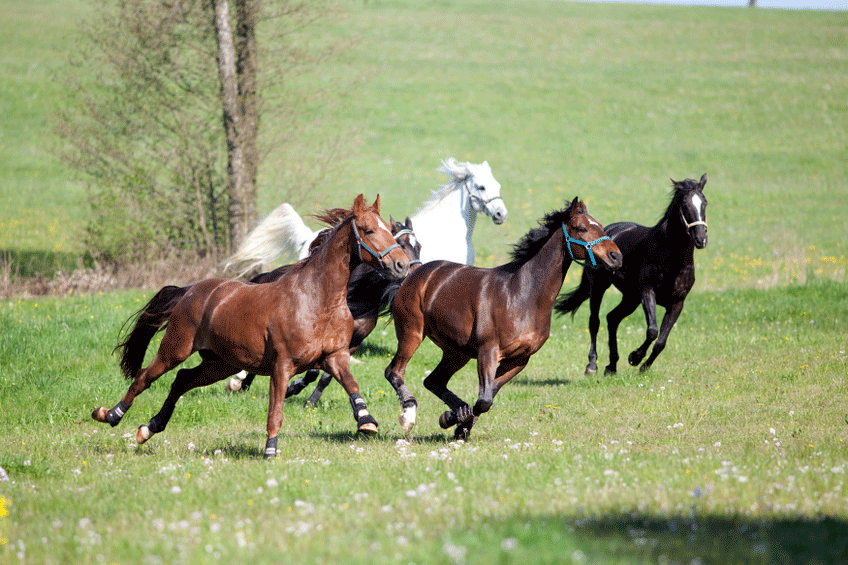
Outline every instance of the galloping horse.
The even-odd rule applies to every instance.
[[[593,266],[597,263],[595,254],[606,268],[615,269],[621,265],[622,258],[618,248],[605,234],[600,224],[589,215],[583,202],[575,198],[567,208],[550,213],[514,247],[510,263],[489,270],[445,261],[427,262],[403,282],[391,306],[398,343],[396,354],[385,371],[385,377],[396,390],[402,406],[400,425],[408,432],[416,422],[417,402],[403,382],[406,366],[425,337],[429,337],[443,352],[441,361],[424,381],[425,387],[445,402],[449,408],[438,420],[442,428],[447,429],[456,424],[455,439],[467,439],[477,418],[491,408],[495,396],[501,387],[521,371],[549,337],[552,309],[572,260],[591,259]],[[447,388],[448,380],[472,358],[476,358],[479,384],[478,400],[472,408]]]
[[[408,259],[395,241],[386,223],[379,215],[380,196],[369,207],[361,194],[355,200],[349,214],[314,253],[269,284],[254,284],[224,279],[207,279],[186,287],[165,286],[140,310],[132,331],[117,348],[123,350],[121,364],[124,376],[134,379],[121,401],[112,410],[102,407],[93,410],[92,418],[116,426],[137,397],[163,374],[173,369],[196,351],[203,359],[197,367],[179,370],[161,410],[147,424],[139,427],[135,437],[140,444],[165,428],[180,397],[189,390],[217,382],[243,369],[271,377],[265,457],[276,457],[277,436],[281,427],[285,391],[291,376],[318,366],[335,377],[347,391],[359,431],[368,434],[377,433],[377,422],[369,413],[349,368],[349,345],[353,332],[353,319],[346,304],[347,285],[352,269],[361,262],[371,265],[389,278],[403,278],[408,272]],[[164,327],[165,332],[156,355],[148,367],[140,368],[150,339]]]
[[[494,177],[488,162],[476,164],[449,159],[443,161],[440,171],[451,179],[434,193],[408,221],[415,226],[415,235],[420,245],[420,262],[442,259],[470,265],[474,265],[475,257],[472,239],[477,213],[481,212],[490,216],[496,225],[505,222],[508,211],[500,195],[501,185]],[[225,270],[240,264],[242,275],[257,268],[263,268],[280,256],[304,258],[308,255],[311,244],[320,232],[309,229],[299,214],[287,203],[283,203],[266,217],[246,238],[238,250],[226,261]],[[227,381],[227,389],[233,391],[249,388],[252,382],[244,372]],[[316,373],[312,372],[292,382],[287,395],[297,394],[316,378]],[[305,404],[311,406],[316,404],[330,380],[322,378]]]
[[[376,326],[380,312],[391,300],[401,284],[400,280],[386,278],[371,266],[361,263],[352,271],[347,288],[347,303],[354,320],[354,330],[349,349],[352,354]],[[413,232],[411,220],[408,216],[403,224],[390,217],[390,227],[396,241],[409,259],[410,272],[422,262],[419,260],[421,247]],[[286,398],[298,394],[308,385],[320,377],[315,389],[305,404],[307,407],[316,405],[324,390],[332,380],[332,376],[317,369],[310,369],[301,377],[290,382],[286,392]],[[228,391],[249,390],[256,375],[242,371],[228,381],[226,387]],[[287,265],[266,273],[260,274],[251,279],[251,283],[262,283],[273,282],[294,265]],[[335,209],[315,217],[324,222],[333,225],[342,219],[339,213],[345,210]],[[310,253],[325,239],[332,228],[324,228],[312,242],[310,246]]]
[[[423,249],[421,259],[425,263],[432,260],[441,259],[472,265],[475,259],[472,237],[478,211],[489,215],[495,224],[502,224],[507,216],[507,209],[500,195],[501,185],[493,176],[488,162],[477,164],[459,162],[450,158],[443,162],[439,171],[449,176],[450,180],[434,193],[411,218],[418,239]],[[258,226],[248,234],[239,248],[226,262],[225,269],[240,267],[239,277],[256,269],[267,270],[266,266],[281,256],[302,259],[308,255],[310,243],[319,233],[310,229],[290,204],[283,203],[260,222]]]
[[[667,339],[683,308],[684,302],[695,281],[694,248],[702,249],[707,246],[706,198],[703,193],[707,178],[705,173],[700,180],[672,181],[674,189],[670,203],[659,222],[651,228],[630,222],[613,223],[605,227],[606,232],[624,253],[623,267],[614,273],[584,270],[579,286],[559,300],[555,310],[561,313],[574,313],[586,299],[590,299],[590,313],[589,326],[591,345],[585,375],[594,374],[597,370],[596,341],[600,323],[599,312],[604,293],[613,283],[623,294],[621,301],[607,316],[609,338],[610,360],[604,374],[615,374],[619,357],[616,334],[620,322],[641,304],[645,313],[647,328],[645,341],[628,356],[629,363],[636,367],[644,358],[651,343],[656,340],[650,356],[640,367],[641,372],[649,369],[666,344]],[[661,327],[657,330],[656,305],[664,306],[665,312]]]

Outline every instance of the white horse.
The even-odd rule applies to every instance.
[[[472,239],[477,213],[482,212],[490,216],[495,224],[504,223],[508,212],[500,193],[501,185],[494,177],[488,163],[473,164],[449,158],[443,161],[439,171],[449,176],[449,181],[438,189],[411,218],[416,237],[421,245],[421,261],[425,262],[441,259],[469,265],[474,265],[475,257]],[[240,276],[258,268],[266,271],[275,259],[298,260],[308,256],[310,244],[318,232],[309,228],[298,213],[287,203],[283,203],[260,222],[254,230],[247,235],[238,250],[226,261],[225,271],[238,266]]]

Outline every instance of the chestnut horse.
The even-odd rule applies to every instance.
[[[376,327],[380,311],[390,303],[401,283],[399,279],[388,279],[369,265],[361,263],[351,273],[347,290],[347,303],[354,320],[354,329],[349,351],[353,354],[362,342]],[[420,259],[421,246],[413,232],[411,220],[408,216],[403,224],[390,217],[390,227],[395,240],[409,259],[409,272],[422,263]],[[318,369],[310,369],[300,378],[290,381],[285,398],[298,394],[307,386],[318,379],[318,384],[304,405],[308,407],[315,406],[332,379],[332,375],[322,372]],[[228,381],[226,387],[228,391],[249,390],[256,375],[242,371]],[[249,280],[254,283],[267,283],[277,279],[293,265],[286,265],[266,273],[262,273]],[[333,225],[338,222],[340,209],[335,209],[316,216],[320,221]],[[310,244],[310,254],[321,243],[332,228],[324,228]]]
[[[161,410],[147,424],[139,427],[135,437],[140,444],[165,429],[179,398],[189,390],[225,379],[243,369],[271,377],[265,458],[276,457],[277,436],[281,427],[285,392],[291,376],[318,366],[335,377],[347,391],[359,431],[368,434],[377,433],[377,422],[369,413],[349,368],[349,345],[353,331],[353,319],[346,303],[347,286],[351,271],[363,261],[390,278],[401,278],[407,275],[409,261],[394,239],[387,224],[379,215],[380,197],[369,207],[360,193],[349,214],[314,253],[270,284],[254,284],[225,279],[207,279],[186,287],[164,287],[139,312],[134,328],[117,349],[123,349],[121,365],[125,376],[134,379],[121,401],[111,410],[100,406],[91,415],[97,421],[117,425],[136,397],[162,375],[176,367],[196,351],[203,359],[197,367],[179,370]],[[140,368],[149,342],[164,326],[165,332],[156,355],[148,367]]]
[[[630,222],[619,222],[608,225],[605,229],[624,253],[623,267],[613,274],[584,270],[579,286],[558,300],[556,311],[573,314],[586,299],[590,299],[590,316],[589,320],[590,348],[585,374],[594,374],[597,370],[597,336],[600,325],[599,312],[605,291],[613,284],[622,292],[622,300],[607,316],[610,358],[604,374],[616,374],[619,356],[617,344],[617,329],[621,321],[630,314],[641,304],[645,314],[647,328],[645,341],[628,356],[628,362],[636,367],[646,355],[651,343],[656,340],[650,355],[640,367],[640,372],[649,369],[666,344],[670,332],[682,311],[685,299],[695,282],[694,248],[702,249],[707,246],[706,198],[703,193],[707,178],[705,173],[698,182],[693,179],[672,182],[674,189],[670,203],[659,222],[651,228]],[[658,330],[656,311],[657,304],[665,308],[665,314]]]
[[[442,360],[424,381],[425,387],[445,402],[449,408],[438,420],[442,428],[447,429],[456,424],[455,439],[467,439],[477,418],[491,408],[495,396],[501,387],[521,371],[549,337],[552,309],[572,260],[590,260],[596,266],[596,256],[606,268],[615,269],[621,265],[622,257],[617,246],[605,234],[601,225],[589,215],[583,202],[575,198],[567,208],[550,213],[514,247],[511,263],[490,269],[480,268],[444,261],[426,263],[404,280],[391,306],[398,343],[396,354],[385,371],[385,377],[395,389],[402,404],[400,423],[405,432],[415,424],[417,402],[404,383],[405,367],[426,336],[442,350]],[[446,387],[450,378],[473,358],[477,358],[479,394],[473,409]]]

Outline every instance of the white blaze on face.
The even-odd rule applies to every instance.
[[[594,226],[596,226],[601,229],[603,229],[601,225],[591,217],[587,216],[587,218],[590,224]]]
[[[391,231],[386,222],[381,218],[380,217],[378,224],[380,229],[384,230],[384,231],[388,232],[389,235],[393,237],[391,233]]]
[[[701,214],[702,205],[703,201],[698,194],[693,194],[691,202],[693,207],[695,211],[695,221],[703,221],[703,218]]]

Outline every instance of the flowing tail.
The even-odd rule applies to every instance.
[[[188,291],[192,285],[184,287],[165,286],[139,310],[126,321],[121,331],[135,319],[135,324],[124,340],[118,343],[113,351],[121,351],[121,360],[120,364],[123,375],[128,379],[132,379],[141,368],[147,348],[154,335],[165,328],[168,319],[177,303]]]
[[[587,273],[588,269],[584,269],[579,286],[568,293],[558,297],[555,307],[555,310],[560,314],[566,314],[570,313],[573,318],[580,305],[590,297],[590,289],[589,278]]]
[[[228,272],[231,268],[240,270],[235,277],[241,277],[255,269],[267,270],[267,266],[279,257],[296,260],[305,256],[309,244],[316,234],[306,226],[301,217],[288,203],[283,203],[262,220],[244,239],[237,251],[226,260],[224,269]]]

